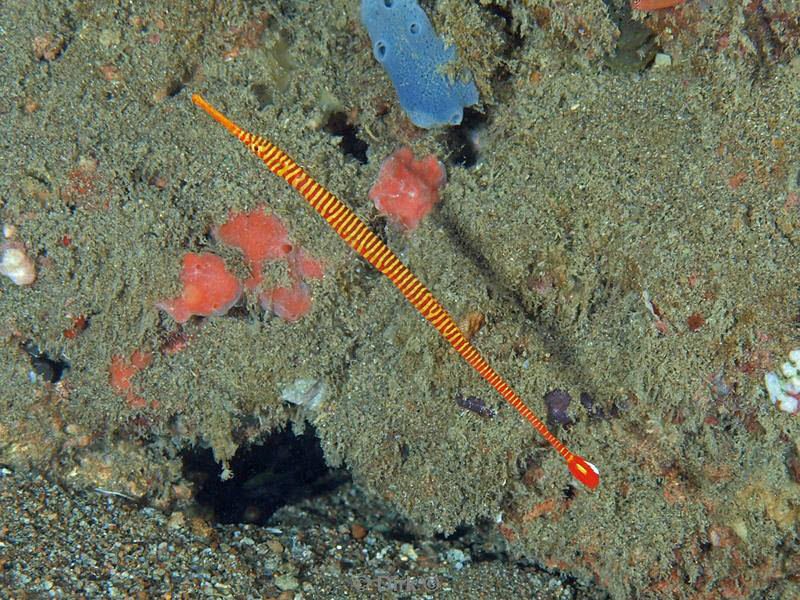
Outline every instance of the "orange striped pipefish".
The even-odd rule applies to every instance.
[[[644,11],[648,12],[674,7],[683,3],[686,0],[632,0],[631,7],[635,10]]]
[[[304,197],[307,202],[333,229],[344,241],[391,281],[406,298],[464,359],[472,367],[526,419],[565,460],[569,470],[576,479],[592,490],[599,484],[599,471],[594,465],[572,452],[548,430],[544,423],[528,408],[519,396],[486,361],[465,337],[454,321],[432,294],[383,242],[377,237],[355,213],[302,169],[296,162],[268,140],[244,130],[230,120],[195,93],[191,100],[260,158],[272,173],[280,177]]]

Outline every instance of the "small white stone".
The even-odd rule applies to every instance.
[[[798,401],[796,397],[790,396],[786,394],[782,394],[779,402],[779,406],[782,411],[793,414],[798,411]]]
[[[7,276],[17,285],[30,285],[35,279],[35,266],[33,262],[27,255],[23,247],[19,244],[12,242],[3,245],[3,249],[2,260],[0,260],[0,274]]]
[[[766,372],[764,378],[765,384],[771,402],[777,406],[780,410],[792,414],[797,414],[800,409],[800,375],[796,375],[784,378],[773,372]],[[781,367],[785,373],[787,363]]]
[[[800,348],[798,348],[793,350],[789,353],[789,357],[790,361],[794,363],[799,369],[800,367]]]
[[[653,66],[656,67],[668,67],[672,65],[672,60],[670,54],[661,53],[657,53],[655,56]]]
[[[415,561],[417,560],[418,556],[414,547],[409,543],[403,543],[400,548],[400,553],[401,559],[405,557],[410,560]]]
[[[781,365],[781,370],[784,376],[790,378],[797,374],[797,370],[791,362],[786,362]]]
[[[772,372],[765,372],[765,385],[767,389],[770,400],[774,405],[778,397],[782,392],[780,381],[777,375]]]

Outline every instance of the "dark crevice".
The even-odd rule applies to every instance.
[[[480,131],[486,122],[489,116],[474,109],[465,108],[461,125],[454,127],[447,128],[445,143],[448,150],[448,164],[469,168],[474,166],[478,162],[480,149],[479,138]]]
[[[56,383],[62,379],[66,370],[70,368],[69,363],[64,360],[57,360],[52,358],[46,353],[40,351],[38,346],[29,339],[20,346],[30,357],[32,371],[39,377],[46,382],[51,383]]]
[[[331,491],[349,478],[346,471],[330,469],[325,463],[319,441],[313,428],[309,426],[305,433],[298,436],[289,431],[276,432],[268,436],[262,443],[240,447],[229,464],[233,477],[225,482],[220,479],[220,464],[215,461],[211,449],[196,448],[183,453],[184,475],[198,486],[196,498],[199,504],[210,511],[217,522],[225,524],[249,523],[264,524],[281,507]]]
[[[343,112],[335,112],[330,114],[327,121],[324,126],[324,130],[330,134],[341,138],[339,143],[339,147],[344,154],[351,156],[363,164],[367,164],[367,154],[368,144],[357,136],[357,130],[355,126],[349,122],[347,114]]]
[[[514,51],[520,48],[523,44],[523,39],[516,25],[510,8],[494,3],[484,6],[488,12],[502,20],[504,24],[502,29],[507,41],[506,46],[502,54],[504,57],[510,57]]]

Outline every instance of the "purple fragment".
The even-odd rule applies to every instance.
[[[723,401],[731,392],[730,386],[726,383],[723,370],[722,369],[711,379],[711,392],[717,401]]]
[[[496,411],[492,408],[486,405],[484,401],[477,397],[473,396],[463,397],[460,393],[456,396],[455,400],[458,405],[463,408],[471,411],[483,417],[491,418],[496,415]]]
[[[596,404],[594,400],[590,394],[586,392],[581,392],[579,400],[581,404],[586,410],[591,420],[600,420],[606,418],[605,412],[602,406]]]
[[[564,425],[572,422],[568,412],[568,408],[571,401],[571,397],[566,391],[559,389],[555,389],[546,393],[544,397],[544,401],[546,405],[548,414],[548,421],[555,424]]]

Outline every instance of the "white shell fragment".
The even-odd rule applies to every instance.
[[[325,399],[328,392],[328,386],[323,379],[299,379],[294,382],[286,386],[281,392],[281,399],[290,403],[303,406],[310,411],[316,411]]]

